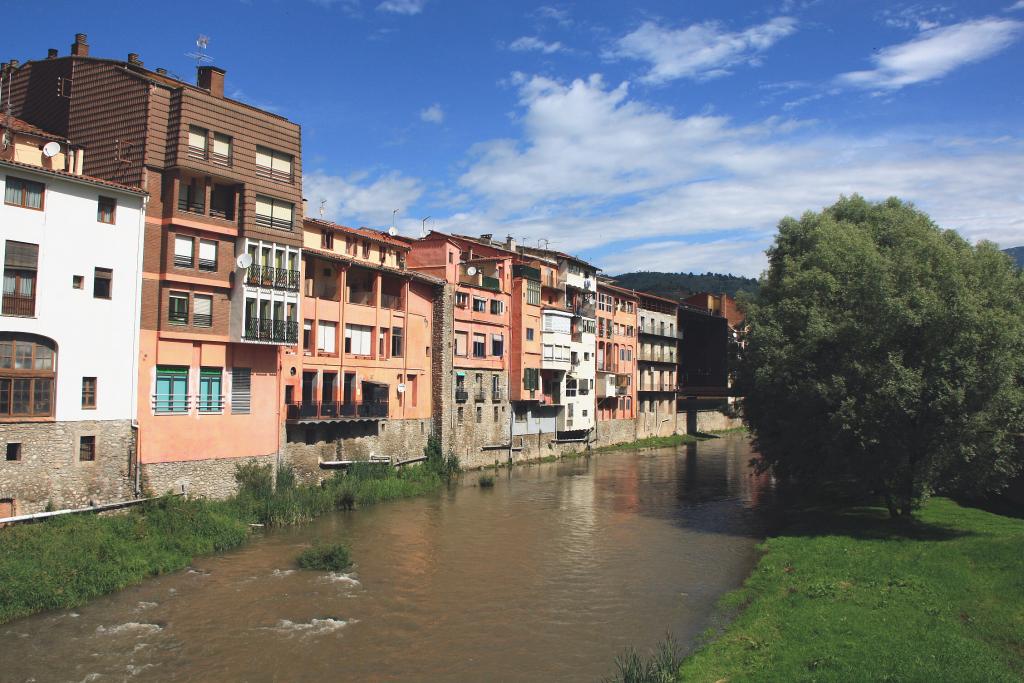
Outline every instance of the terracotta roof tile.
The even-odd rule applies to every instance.
[[[440,286],[445,284],[445,280],[416,271],[408,269],[404,270],[378,264],[361,261],[344,255],[312,248],[303,247],[303,253],[313,254],[336,262],[349,264],[374,270],[378,270],[389,273],[401,276],[407,276],[434,285]]]
[[[143,189],[136,187],[85,175],[77,175],[61,170],[53,170],[27,163],[10,160],[0,160],[0,165],[4,165],[16,168],[20,168],[73,181],[85,182],[91,184],[108,187],[119,190],[141,195],[149,194]]]
[[[16,131],[60,141],[66,141],[66,138],[57,135],[43,130],[19,118],[9,115],[2,115],[0,118],[0,125]]]
[[[407,250],[411,247],[407,242],[382,232],[363,227],[361,228],[354,228],[345,226],[321,219],[312,218],[306,217],[303,222],[312,224],[322,228],[332,229],[336,231],[352,234],[402,249]]]

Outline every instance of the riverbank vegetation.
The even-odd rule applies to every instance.
[[[300,568],[307,569],[329,571],[347,571],[352,565],[351,555],[348,547],[341,543],[333,543],[329,544],[317,544],[303,551],[296,560]]]
[[[42,610],[77,607],[91,599],[141,582],[146,578],[186,568],[194,557],[235,548],[247,542],[252,526],[272,527],[303,523],[325,513],[430,493],[439,490],[458,469],[458,459],[443,456],[436,440],[426,450],[427,462],[397,470],[386,463],[360,463],[318,485],[299,485],[290,467],[278,468],[276,481],[271,467],[248,463],[237,467],[238,494],[222,502],[167,496],[141,505],[122,515],[81,514],[54,518],[39,523],[0,529],[0,624]]]
[[[708,633],[710,643],[687,659],[679,670],[679,681],[807,680],[824,681],[1019,681],[1024,679],[1024,627],[1019,606],[1024,605],[1024,520],[960,506],[946,498],[934,498],[922,507],[916,519],[891,521],[885,507],[854,508],[843,511],[813,510],[798,513],[784,533],[763,543],[765,554],[743,587],[723,599],[722,608],[736,618],[721,634]]]

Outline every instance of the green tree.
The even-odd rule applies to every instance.
[[[1024,423],[1024,278],[992,243],[969,244],[954,231],[939,229],[926,214],[895,198],[875,204],[855,195],[819,212],[782,220],[758,294],[746,300],[747,341],[739,375],[743,414],[767,467],[807,492],[827,483],[854,493],[872,493],[884,497],[892,516],[905,516],[935,489],[976,494],[998,490],[1022,468],[1021,439]]]

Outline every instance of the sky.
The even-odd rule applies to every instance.
[[[312,213],[349,225],[385,228],[394,222],[402,233],[415,237],[425,228],[464,234],[490,233],[577,254],[612,274],[635,270],[718,272],[758,276],[779,219],[828,206],[842,194],[858,193],[874,201],[893,195],[913,202],[943,227],[955,229],[972,241],[988,239],[1008,248],[1024,242],[1024,0],[892,3],[867,0],[683,1],[492,2],[481,0],[179,0],[174,3],[0,0],[5,16],[22,28],[5,32],[2,59],[40,59],[51,46],[66,55],[75,32],[87,33],[92,55],[125,59],[129,51],[194,83],[196,35],[209,36],[207,52],[226,73],[227,96],[269,109],[303,126],[303,189]]]

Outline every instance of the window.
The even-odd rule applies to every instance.
[[[210,205],[210,216],[227,220],[233,221],[235,217],[235,188],[229,186],[218,184],[214,184],[211,192]]]
[[[377,352],[378,358],[385,358],[385,351],[387,347],[387,332],[386,328],[380,328],[378,332],[378,350]]]
[[[97,221],[102,223],[111,224],[115,224],[116,206],[116,199],[100,196],[98,200],[97,217]]]
[[[543,359],[548,360],[554,360],[554,346],[546,343],[543,347]]]
[[[534,335],[535,333],[533,328],[526,328],[526,340],[529,341],[533,341],[534,339]]]
[[[38,210],[43,209],[44,184],[7,176],[5,190],[5,204]]]
[[[462,308],[466,308],[468,305],[468,294],[463,292],[457,292],[455,295],[455,306]]]
[[[193,297],[194,310],[193,313],[193,326],[198,327],[212,327],[212,295],[196,294]]]
[[[52,399],[55,380],[55,355],[53,342],[44,338],[31,335],[12,333],[0,333],[0,416],[41,417],[52,415]]]
[[[541,287],[539,281],[527,280],[527,304],[540,305],[541,301]]]
[[[359,355],[370,356],[372,353],[372,338],[373,328],[368,326],[349,324],[345,326],[345,352],[354,355]]]
[[[187,182],[182,178],[179,190],[178,210],[183,212],[200,213],[205,213],[205,185],[200,185],[199,179],[193,178]]]
[[[478,312],[485,312],[487,303],[486,299],[478,298],[474,297],[473,302],[473,311]]]
[[[321,232],[321,248],[328,250],[332,250],[334,247],[334,235],[333,230],[329,229],[323,229]]]
[[[573,397],[577,395],[577,380],[573,378],[567,378],[565,384],[565,396],[569,397]]]
[[[503,334],[492,334],[491,355],[498,357],[503,356]]]
[[[208,140],[208,131],[201,127],[190,125],[188,132],[188,155],[194,158],[205,159],[207,154]]]
[[[391,334],[391,357],[402,357],[404,352],[403,343],[403,328],[399,327],[393,327]]]
[[[193,268],[193,262],[194,240],[192,237],[183,235],[175,235],[174,254],[174,266],[181,268]]]
[[[531,368],[524,369],[523,379],[524,389],[533,391],[540,388],[539,375],[539,369]]]
[[[251,368],[232,367],[231,406],[231,414],[249,414],[251,407]]]
[[[494,405],[493,410],[493,420],[494,422],[498,422],[499,418],[499,407]]]
[[[369,258],[370,254],[370,246],[369,242],[364,240],[361,244],[362,244],[362,258]]]
[[[82,377],[81,405],[82,409],[95,409],[97,404],[97,377]]]
[[[482,358],[486,357],[486,336],[483,334],[473,334],[473,357]]]
[[[491,300],[490,305],[490,311],[492,314],[501,315],[504,311],[504,305],[502,301],[498,300]]]
[[[112,269],[96,267],[94,271],[94,288],[93,297],[99,299],[112,299]]]
[[[188,293],[182,292],[169,292],[168,315],[168,320],[171,324],[188,325],[189,296]]]
[[[217,270],[217,256],[218,246],[217,241],[213,240],[201,239],[199,242],[199,262],[198,260],[199,269],[203,271],[213,272]]]
[[[21,461],[21,443],[6,443],[6,461]]]
[[[461,405],[457,409],[457,422],[461,425],[464,421],[464,409]]]
[[[213,137],[213,151],[210,156],[210,159],[213,163],[224,166],[232,166],[232,137],[219,133],[215,133]]]
[[[317,335],[316,339],[317,349],[318,353],[333,354],[337,352],[336,344],[337,334],[337,324],[333,322],[321,321],[317,321]],[[348,344],[346,333],[346,349]]]
[[[256,225],[263,227],[269,227],[284,230],[293,230],[293,220],[294,204],[261,195],[256,195]]]
[[[5,244],[5,254],[3,288],[2,311],[3,315],[30,316],[34,315],[38,253],[38,245],[7,240]]]
[[[465,332],[456,331],[454,335],[455,341],[455,356],[466,356],[467,352],[468,334]]]
[[[188,380],[189,368],[182,366],[157,366],[156,375],[156,391],[154,397],[154,412],[159,413],[186,413],[189,407],[188,390]]]
[[[293,182],[293,156],[267,147],[257,146],[256,151],[256,172],[258,176],[267,177],[280,182]]]
[[[303,349],[311,352],[314,350],[312,344],[313,344],[312,321],[307,319],[303,324]]]
[[[73,275],[73,289],[84,289],[84,276],[80,275]]]
[[[482,407],[477,406],[475,411],[476,421],[477,425],[482,423]]]
[[[85,462],[91,462],[96,460],[96,437],[93,435],[82,435],[79,440],[79,460]]]
[[[222,379],[222,368],[204,367],[200,369],[199,398],[198,412],[203,413],[219,413],[223,411]]]

